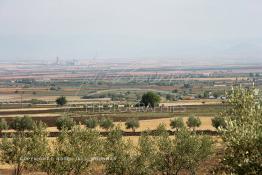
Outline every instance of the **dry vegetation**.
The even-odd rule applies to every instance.
[[[34,120],[46,122],[48,126],[47,131],[52,132],[59,132],[54,125],[56,119],[61,116],[68,115],[72,117],[78,122],[83,123],[84,120],[91,117],[99,119],[106,117],[114,120],[114,124],[119,126],[123,131],[132,132],[125,127],[125,121],[129,118],[138,118],[140,122],[140,127],[136,129],[136,132],[141,132],[147,130],[155,130],[161,122],[166,125],[168,130],[172,130],[170,127],[170,119],[174,117],[182,117],[185,123],[190,115],[195,115],[199,117],[202,123],[198,130],[203,130],[216,131],[212,125],[211,118],[217,115],[224,107],[224,100],[219,97],[224,97],[224,92],[229,89],[234,85],[242,84],[248,87],[255,81],[257,87],[261,89],[262,85],[262,81],[261,76],[250,75],[261,71],[261,67],[240,67],[233,65],[237,68],[232,70],[224,68],[217,70],[207,68],[203,70],[178,70],[174,67],[163,67],[151,66],[132,72],[115,67],[115,70],[106,72],[106,75],[100,76],[96,76],[112,65],[104,65],[100,67],[89,69],[89,66],[72,66],[62,67],[55,65],[47,65],[7,64],[0,64],[0,117],[5,119],[10,123],[16,117],[21,117],[25,115],[30,115]],[[87,106],[94,105],[135,105],[141,97],[146,91],[153,91],[161,96],[161,101],[160,106],[168,107],[178,107],[176,112],[162,111],[153,112],[151,111],[145,112],[124,112],[120,110],[116,112],[102,112],[97,110],[87,109]],[[198,174],[208,174],[207,169],[211,168],[218,162],[218,158],[214,157],[211,161],[201,164]],[[61,96],[66,96],[68,103],[63,108],[56,105],[55,100]],[[10,174],[13,166],[2,164],[0,167],[0,174]],[[221,149],[221,138],[217,136],[212,138],[215,141],[217,149]],[[130,139],[133,143],[137,144],[138,140],[138,136],[126,136],[125,139]],[[97,127],[98,131],[106,131],[98,127]],[[2,132],[14,132],[10,129]],[[34,104],[31,99],[37,99]],[[100,77],[95,80],[94,77]],[[52,140],[55,138],[48,138]]]

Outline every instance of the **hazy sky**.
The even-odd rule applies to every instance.
[[[262,59],[262,0],[0,0],[0,59],[9,58],[53,58],[57,56],[64,58],[88,58],[96,56],[106,58],[123,58],[132,57],[137,58],[146,57],[163,58],[192,57],[223,57],[224,59],[230,57],[238,58],[249,57],[254,60]]]

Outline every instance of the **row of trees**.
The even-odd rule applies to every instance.
[[[27,116],[22,116],[24,117],[17,117],[10,123],[10,127],[8,124],[5,119],[2,118],[0,121],[0,133],[2,130],[13,129],[18,131],[31,130],[33,129],[33,124],[34,122],[31,117]]]
[[[195,174],[200,163],[212,154],[212,140],[207,136],[197,135],[184,127],[179,127],[174,137],[170,137],[168,132],[163,125],[159,126],[156,132],[152,133],[148,132],[144,132],[139,138],[138,144],[134,145],[131,141],[123,138],[121,130],[117,127],[110,128],[107,138],[102,138],[97,130],[75,125],[70,129],[63,127],[58,137],[52,141],[47,141],[48,134],[43,123],[33,122],[31,131],[16,128],[17,132],[13,134],[12,139],[4,138],[1,140],[0,151],[2,161],[15,165],[15,173],[19,175],[26,169],[33,171],[40,171],[55,175],[70,174],[86,174],[91,171],[93,167],[100,167],[105,174],[123,175],[128,174],[165,174],[169,175],[178,173],[184,171]],[[229,107],[213,120],[222,136],[223,144],[222,158],[220,166],[216,168],[216,173],[237,174],[260,174],[262,170],[262,99],[257,90],[253,89],[235,88],[227,94],[227,105]],[[27,128],[22,123],[27,120],[21,118],[18,122],[22,128]]]
[[[6,119],[1,119],[0,124],[0,131],[9,129],[9,128],[22,131],[23,130],[32,130],[33,125],[33,121],[31,117],[25,116],[23,117],[17,117],[11,122],[10,127],[5,120]],[[104,129],[107,130],[114,127],[114,125],[113,120],[112,120],[108,118],[103,118],[100,120],[95,119],[97,118],[89,118],[84,121],[84,123],[87,128],[93,129],[99,126]],[[55,123],[58,129],[62,131],[63,128],[72,129],[75,124],[76,126],[76,122],[72,118],[65,116],[66,117],[61,117],[57,119]],[[179,117],[171,119],[170,124],[171,128],[178,130],[186,126],[185,125],[185,124],[182,117]],[[186,124],[189,128],[193,128],[193,130],[201,125],[201,121],[199,117],[191,116],[187,119]],[[125,123],[126,129],[130,129],[134,132],[140,125],[139,120],[135,118],[129,118]],[[225,127],[225,122],[223,118],[220,117],[216,117],[212,119],[212,124],[214,127],[218,129],[220,127]]]
[[[108,118],[103,118],[100,120],[95,119],[97,118],[89,118],[84,121],[84,123],[87,128],[93,129],[97,127],[98,125],[102,128],[106,130],[110,130],[109,129],[114,127],[114,125],[113,120],[112,120]],[[76,124],[72,118],[66,117],[62,117],[57,119],[56,124],[57,127],[60,131],[62,128],[66,128],[70,130],[75,124]],[[196,127],[200,127],[201,123],[200,117],[190,116],[187,121],[186,123],[189,128],[193,128],[194,131]],[[135,129],[139,128],[140,124],[139,125],[139,120],[135,118],[129,118],[125,123],[126,129],[132,129],[133,132],[135,132]],[[170,123],[171,128],[178,130],[184,127],[185,127],[185,125],[183,119],[180,117],[179,117],[171,120]]]
[[[89,118],[84,121],[85,126],[90,129],[94,129],[95,128],[99,125],[102,128],[108,131],[110,129],[114,127],[114,125],[113,120],[112,120],[108,118],[103,118],[100,120],[95,119],[97,118]],[[56,125],[59,130],[61,130],[64,128],[71,130],[76,123],[73,119],[74,118],[66,117],[60,117],[62,118],[58,118],[56,122]],[[129,118],[125,123],[127,129],[132,129],[133,132],[135,132],[135,129],[139,127],[139,122],[138,120],[134,118]]]
[[[12,139],[3,138],[0,145],[1,158],[3,162],[11,164],[15,166],[15,174],[20,175],[24,170],[45,172],[51,175],[78,174],[86,174],[94,171],[94,168],[101,167],[104,174],[125,175],[131,174],[136,175],[145,174],[177,174],[182,171],[190,172],[191,174],[195,174],[200,163],[212,154],[212,142],[210,138],[205,136],[199,136],[191,132],[185,128],[180,129],[176,134],[176,139],[169,137],[169,134],[164,125],[160,125],[152,137],[149,131],[140,136],[137,146],[130,140],[123,139],[122,132],[118,126],[111,129],[106,139],[102,138],[97,130],[81,127],[76,125],[69,130],[65,128],[62,129],[60,134],[54,141],[48,141],[48,133],[45,125],[41,122],[34,123],[31,132],[19,130],[14,134]]]
[[[112,120],[108,118],[103,118],[100,120],[95,119],[97,118],[89,118],[84,121],[85,126],[90,129],[94,129],[95,128],[99,125],[102,128],[108,131],[110,129],[114,127],[114,125],[113,120]],[[56,125],[59,130],[61,130],[64,128],[71,130],[76,123],[73,119],[74,118],[66,117],[61,117],[57,119],[56,124]],[[138,120],[134,118],[131,118],[127,120],[125,124],[127,129],[132,129],[134,133],[135,131],[135,129],[139,127],[139,122]]]
[[[200,127],[201,123],[201,121],[199,117],[191,116],[190,116],[187,121],[186,123],[189,128],[193,128],[194,131],[196,127]],[[171,120],[170,124],[171,128],[178,130],[184,127],[185,127],[185,125],[183,119],[180,117],[176,118],[175,118]]]
[[[17,117],[11,122],[9,126],[5,119],[1,119],[0,122],[0,131],[10,129],[8,128],[13,129],[19,131],[23,131],[27,130],[29,131],[33,129],[34,123],[33,119],[31,117],[27,116],[22,116],[24,117]],[[93,129],[97,127],[98,125],[102,128],[106,130],[108,130],[114,127],[114,125],[113,120],[112,120],[108,118],[103,118],[100,120],[95,119],[97,118],[89,118],[84,121],[85,126],[88,128]],[[76,124],[76,122],[71,118],[67,116],[63,117],[61,117],[57,119],[55,123],[56,125],[59,130],[66,129],[71,130]],[[132,129],[133,132],[135,132],[135,129],[139,127],[139,122],[138,120],[134,118],[129,118],[125,123],[127,129]]]

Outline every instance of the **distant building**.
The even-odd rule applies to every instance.
[[[59,57],[56,57],[56,63],[54,64],[59,65],[60,64],[60,60]]]

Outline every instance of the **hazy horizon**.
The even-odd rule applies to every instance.
[[[157,0],[136,0],[128,1],[114,0],[110,1],[102,0],[81,0],[77,1],[69,0],[62,1],[54,0],[37,1],[33,0],[0,0],[0,61],[6,60],[33,59],[37,60],[54,59],[58,56],[65,59],[105,59],[120,60],[126,58],[149,58],[159,60],[165,59],[180,60],[198,60],[212,62],[261,62],[262,54],[262,10],[262,2],[258,0],[249,1],[241,0],[234,0],[230,1],[224,0],[215,1],[205,0],[167,0],[163,1]]]

